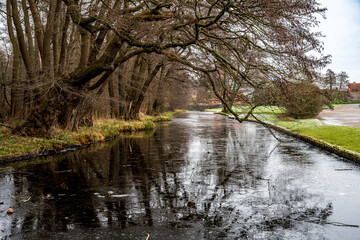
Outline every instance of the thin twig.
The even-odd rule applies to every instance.
[[[21,199],[19,196],[18,200],[11,205],[10,208],[14,206],[15,204],[25,202],[23,203],[30,201],[31,199],[34,195],[33,193],[32,195],[31,195],[25,199]]]
[[[270,133],[274,138],[280,142],[283,142],[283,140],[276,136],[275,133],[267,123],[259,119],[253,114],[250,115],[259,123],[266,127]]]
[[[327,224],[337,226],[346,227],[350,227],[359,228],[359,225],[347,224],[339,222],[331,222],[323,221],[319,223],[322,224]]]

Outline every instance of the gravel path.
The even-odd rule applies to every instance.
[[[360,108],[359,104],[347,104],[349,105],[344,105],[337,107],[333,110],[324,110],[320,113],[318,117],[323,123],[331,125],[342,125],[356,127],[360,127]]]

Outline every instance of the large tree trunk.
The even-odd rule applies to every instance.
[[[80,89],[73,89],[70,91],[63,91],[63,87],[54,86],[52,89],[50,89],[45,97],[47,101],[45,101],[35,108],[31,112],[23,125],[15,129],[14,133],[30,136],[53,137],[56,127],[67,130],[72,131],[78,130],[79,123],[84,117],[88,109],[83,106],[85,99],[81,93]]]
[[[55,14],[54,18],[53,33],[52,39],[53,47],[53,73],[56,77],[57,72],[58,73],[60,57],[60,31],[61,17],[60,19],[61,13],[61,9],[62,2],[57,0]]]
[[[128,89],[126,89],[126,95],[124,109],[124,113],[123,118],[126,120],[134,119],[133,116],[129,116],[136,97],[138,87],[138,83],[140,76],[141,75],[145,72],[146,68],[145,62],[143,58],[139,55],[135,60],[131,69],[132,73],[130,80],[130,83]]]
[[[124,76],[126,73],[125,66],[127,66],[127,64],[122,64],[119,69],[117,77],[118,89],[119,102],[118,107],[119,105],[118,109],[119,117],[123,117],[125,113],[126,103],[125,104],[126,94],[126,90],[124,80]]]
[[[50,0],[49,12],[47,16],[47,21],[44,34],[43,45],[43,63],[44,71],[46,78],[51,77],[49,78],[54,78],[53,70],[53,66],[51,46],[51,41],[53,37],[53,32],[55,19],[56,1],[57,0]]]
[[[10,113],[12,117],[16,117],[18,116],[20,111],[21,111],[21,102],[20,95],[21,97],[20,90],[20,77],[19,79],[21,60],[20,51],[19,47],[18,42],[15,36],[14,31],[12,24],[11,17],[12,13],[10,0],[7,0],[7,7],[6,5],[8,15],[7,16],[8,31],[11,42],[13,46],[13,58],[12,71],[11,92],[11,100]]]
[[[24,33],[21,22],[20,18],[20,14],[18,10],[17,0],[10,0],[11,3],[13,20],[15,27],[20,51],[25,65],[28,76],[30,80],[30,84],[31,83],[33,87],[37,79],[37,77],[33,62],[33,60],[28,50],[28,48],[25,40]]]
[[[41,21],[39,12],[38,11],[35,3],[34,0],[28,0],[33,19],[35,31],[35,36],[40,54],[40,61],[42,61],[43,56],[44,52],[43,47],[43,34]]]
[[[52,98],[47,101],[45,101],[37,107],[33,109],[31,113],[23,125],[13,130],[13,132],[17,134],[22,134],[27,136],[31,136],[50,137],[53,135],[60,109],[63,109],[64,105],[60,102],[56,89],[51,89],[48,94],[48,97],[52,95]]]
[[[115,98],[115,88],[114,79],[113,75],[111,75],[108,84],[109,98],[110,108],[110,117],[113,118],[118,118],[119,116],[118,108],[117,106],[117,102]]]
[[[67,37],[68,39],[67,33],[70,23],[70,15],[66,12],[64,23],[62,29],[62,33],[60,49],[59,63],[57,75],[62,75],[66,65],[66,57],[68,45]]]
[[[87,89],[90,80],[95,78],[101,74],[106,75],[106,71],[110,72],[112,69],[107,70],[108,65],[114,62],[121,45],[118,42],[118,40],[115,36],[109,43],[103,54],[97,61],[87,67],[85,62],[81,62],[80,67],[75,70],[71,75],[69,79],[60,80],[48,90],[46,96],[43,97],[43,102],[39,106],[35,108],[25,122],[21,129],[16,129],[15,132],[22,133],[29,135],[43,136],[48,137],[53,134],[55,126],[71,131],[79,129],[78,128],[80,120],[84,117],[88,109],[84,107],[85,97],[87,93]],[[89,51],[88,44],[81,49],[86,52],[81,55],[86,55]]]
[[[28,8],[26,2],[26,0],[22,0],[22,5],[24,17],[25,32],[27,37],[28,49],[29,52],[33,61],[34,63],[35,61],[35,54],[33,38],[31,30],[30,20],[28,12]]]
[[[156,66],[151,72],[147,78],[140,91],[136,100],[132,106],[130,110],[130,119],[137,119],[139,118],[140,110],[142,104],[145,98],[145,95],[151,83],[154,79],[157,74],[162,67],[163,65],[163,63],[161,62],[156,65]]]

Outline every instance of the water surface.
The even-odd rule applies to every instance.
[[[349,225],[360,225],[360,170],[358,166],[327,152],[287,136],[277,134],[284,142],[279,142],[261,125],[250,123],[240,124],[223,116],[210,113],[188,112],[176,116],[172,122],[157,127],[154,133],[139,134],[123,136],[113,141],[94,145],[89,148],[61,155],[36,160],[37,164],[32,163],[0,171],[0,228],[0,239],[145,239],[149,233],[150,239],[341,239],[360,239],[360,229]],[[6,211],[14,203],[15,214],[7,215]]]

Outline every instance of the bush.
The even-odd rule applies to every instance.
[[[279,93],[277,98],[277,105],[284,108],[288,114],[292,115],[295,118],[312,118],[318,115],[322,109],[325,104],[332,107],[330,101],[327,99],[319,88],[309,82],[303,82],[299,83],[291,83],[281,84],[278,89]]]

